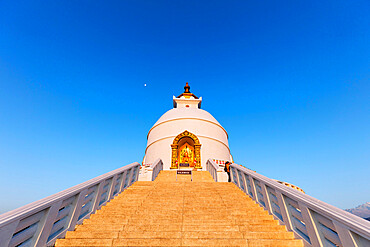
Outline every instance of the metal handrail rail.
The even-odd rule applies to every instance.
[[[154,181],[158,175],[159,173],[159,172],[163,170],[163,163],[161,159],[157,159],[150,167],[152,170],[152,181]]]
[[[140,164],[136,162],[131,164],[117,169],[60,192],[37,201],[0,215],[0,247],[29,246],[52,246],[57,238],[63,238],[68,230],[73,230],[77,224],[81,224],[83,220],[87,218],[96,211],[121,192],[138,180]]]
[[[218,182],[217,173],[217,171],[219,167],[212,159],[208,159],[207,164],[206,162],[206,167],[207,171],[209,171],[211,175],[216,182]]]
[[[238,165],[231,164],[231,172],[232,182],[235,184],[283,224],[285,224],[288,230],[293,231],[296,236],[303,239],[305,246],[342,246],[346,247],[365,246],[370,246],[370,222],[331,205],[321,201],[308,195],[279,183],[274,180]]]

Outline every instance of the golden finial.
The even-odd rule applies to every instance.
[[[185,89],[184,93],[183,93],[176,98],[179,98],[183,96],[186,98],[195,97],[193,98],[197,99],[199,98],[190,92],[190,87],[187,81],[186,84],[184,88]]]
[[[186,82],[186,86],[183,88],[185,89],[184,93],[190,93],[190,85],[189,87],[188,82]]]

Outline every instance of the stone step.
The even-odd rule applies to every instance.
[[[119,236],[119,231],[104,231],[100,230],[102,231],[70,231],[66,233],[66,238],[73,239],[111,239],[118,238]]]
[[[177,231],[142,231],[144,232],[139,231],[133,232],[134,231],[127,232],[129,231],[123,231],[119,233],[119,238],[130,239],[144,238],[145,239],[149,238],[150,239],[155,239],[172,238],[181,239],[182,237],[182,233],[181,231],[175,232]]]
[[[163,239],[142,239],[113,239],[113,246],[247,246],[247,241],[243,239],[178,239],[174,238],[174,239],[169,238]]]
[[[292,240],[294,239],[294,235],[293,232],[254,232],[247,231],[243,232],[243,237],[246,239],[273,239]]]
[[[140,217],[140,218],[147,217],[176,217],[180,215],[181,215],[182,212],[177,210],[172,210],[168,212],[155,212],[151,213],[146,211],[142,212],[141,211],[131,212],[124,212],[116,211],[112,212],[100,213],[93,217],[90,218],[92,218],[107,217],[105,216],[114,217],[131,217],[135,218]]]
[[[212,217],[224,217],[228,216],[233,218],[238,217],[249,217],[270,216],[267,212],[260,211],[250,212],[251,211],[243,212],[228,212],[224,210],[211,210],[193,210],[195,211],[183,209],[185,210],[183,211],[183,215],[187,217],[199,217],[203,216]]]
[[[133,220],[135,219],[130,219],[129,222],[130,225],[137,224],[135,225],[155,224],[159,224],[164,225],[173,224],[182,225],[183,223],[183,222],[176,219],[165,219],[161,220],[153,219],[148,219],[142,220],[144,219],[139,219]]]
[[[241,216],[237,217],[239,216],[235,217],[234,215],[234,217],[237,223],[241,222],[255,220],[274,220],[273,216],[268,214],[266,215],[256,215],[256,217],[251,216],[239,217]]]
[[[128,215],[138,214],[141,212],[137,209],[133,210],[100,210],[95,213],[95,215],[104,215],[108,214],[113,215],[123,215],[121,216]]]
[[[183,228],[182,224],[173,224],[169,225],[165,224],[166,225],[154,224],[143,224],[139,225],[135,224],[130,224],[130,223],[124,227],[123,230],[127,232],[133,231],[134,232],[153,231],[165,231],[169,232],[176,231],[182,231],[183,229]]]
[[[246,246],[251,247],[302,247],[304,246],[302,240],[284,240],[258,239],[252,239],[254,240],[249,239],[248,241],[247,239],[248,245]]]
[[[227,221],[218,220],[210,221],[203,222],[198,220],[189,220],[187,221],[183,221],[182,224],[184,226],[193,226],[197,225],[214,226],[233,226],[238,225],[233,222]]]
[[[263,212],[268,213],[265,211],[255,207],[251,207],[239,209],[237,210],[225,207],[226,206],[212,206],[208,207],[205,205],[201,205],[193,204],[191,205],[185,205],[183,206],[184,210],[184,212],[188,212],[195,211],[193,212],[208,211],[217,211],[226,212],[230,214],[238,213],[239,212]]]
[[[109,219],[109,220],[113,218],[117,219],[144,220],[142,219],[149,220],[147,219],[154,220],[154,219],[161,220],[182,220],[183,216],[182,214],[171,214],[173,215],[164,214],[160,215],[156,214],[145,214],[141,215],[139,214],[125,215],[105,214],[102,214],[98,215],[93,215],[89,218],[92,220],[97,220],[99,221]]]
[[[67,238],[69,239],[58,239],[55,244],[55,247],[76,247],[85,246],[98,247],[112,246],[113,240],[115,240],[111,238],[105,239],[73,239]]]
[[[279,225],[279,222],[277,220],[267,219],[260,219],[256,218],[258,219],[239,219],[235,220],[235,224],[242,226],[260,225],[264,226],[265,225]]]
[[[210,232],[224,232],[235,231],[239,231],[239,226],[237,225],[232,225],[228,224],[230,225],[183,225],[182,227],[182,231],[185,232],[193,231],[194,232],[199,232],[203,231]]]
[[[240,218],[239,216],[227,215],[222,214],[206,215],[190,215],[184,214],[183,217],[184,220],[193,219],[191,220],[210,221],[217,219],[220,219],[230,221],[239,220]],[[260,215],[254,215],[250,217],[250,219],[255,219],[266,220],[273,219],[271,216],[262,214]],[[249,218],[247,219],[244,220],[249,220]]]
[[[89,225],[106,224],[127,224],[129,218],[117,218],[109,217],[105,219],[87,219],[83,221],[83,225]]]
[[[183,239],[182,240],[182,246],[248,246],[247,240],[243,239],[233,239],[229,238],[225,239],[226,238],[218,239],[205,239],[189,238],[185,238]]]
[[[182,236],[184,237],[182,238],[187,238],[206,239],[242,239],[244,234],[238,231],[185,231]]]
[[[94,214],[84,221],[82,225],[76,226],[75,231],[67,232],[65,239],[57,239],[55,246],[89,246],[93,247],[102,246],[239,246],[260,247],[264,246],[277,247],[303,247],[303,241],[294,239],[293,233],[288,231],[266,211],[232,183],[215,183],[208,172],[194,173],[194,182],[186,181],[186,177],[182,177],[183,181],[175,182],[175,171],[166,172],[162,171],[154,182],[136,182],[109,202]]]
[[[183,216],[181,214],[177,214],[178,215],[144,215],[142,216],[138,215],[134,215],[129,218],[131,223],[131,221],[154,221],[156,221],[155,220],[159,222],[162,221],[181,221],[183,220]]]
[[[92,224],[88,225],[84,224],[85,225],[77,225],[75,229],[76,232],[87,231],[95,232],[104,231],[120,231],[124,230],[127,226],[128,225],[116,224],[102,224],[96,225]]]
[[[255,225],[238,225],[239,231],[244,232],[250,231],[251,232],[287,232],[286,227],[282,225],[259,225],[253,224]]]

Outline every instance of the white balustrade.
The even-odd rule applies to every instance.
[[[237,186],[258,203],[281,223],[285,225],[287,229],[294,232],[295,236],[303,239],[304,243],[306,247],[330,246],[349,247],[370,247],[370,222],[345,211],[314,198],[294,189],[281,184],[273,180],[246,168],[238,165],[233,164],[230,166],[232,180]]]
[[[159,172],[163,170],[163,163],[161,159],[157,159],[150,167],[152,171],[152,176],[151,181],[154,181],[157,176],[158,176]]]
[[[96,211],[121,192],[138,180],[139,169],[140,165],[136,162],[115,170],[53,195],[19,208],[0,215],[0,247],[53,246],[57,238],[63,238],[68,230],[73,230],[77,224],[81,224],[83,220],[87,218]]]
[[[218,182],[218,177],[217,172],[219,169],[218,163],[217,165],[212,159],[208,159],[207,163],[206,164],[206,170],[209,171],[211,175],[216,182]]]

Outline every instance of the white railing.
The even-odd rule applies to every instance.
[[[288,228],[287,229],[294,232],[296,236],[302,238],[305,245],[310,247],[325,246],[355,247],[370,246],[370,222],[305,194],[296,190],[283,185],[271,179],[238,165],[232,164],[231,167],[232,181],[242,190],[257,202],[272,215]]]
[[[154,181],[157,176],[158,176],[159,172],[163,170],[163,163],[161,159],[157,159],[150,167],[152,170],[152,176],[151,181]]]
[[[40,247],[47,246],[52,246],[57,238],[63,238],[67,230],[74,230],[76,224],[81,224],[83,220],[87,218],[98,209],[137,180],[139,172],[140,163],[134,163],[115,170],[63,191],[30,204],[0,215],[0,247],[15,247],[36,246]]]
[[[218,182],[218,177],[217,172],[219,168],[218,164],[215,163],[212,159],[208,159],[206,164],[206,168],[208,172],[209,171],[211,175],[216,182]]]

